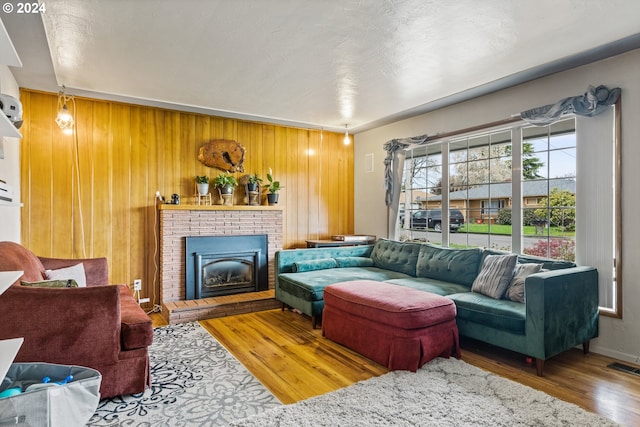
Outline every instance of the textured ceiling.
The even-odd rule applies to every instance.
[[[575,65],[640,45],[640,2],[636,0],[539,0],[527,2],[488,0],[406,0],[270,0],[135,0],[46,0],[47,11],[39,17],[5,14],[1,15],[25,66],[14,71],[19,84],[30,88],[57,91],[57,85],[66,85],[68,92],[110,98],[121,97],[130,101],[223,115],[329,129],[349,128],[356,131],[461,99],[517,83]]]

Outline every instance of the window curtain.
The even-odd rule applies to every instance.
[[[387,154],[384,161],[385,167],[385,203],[388,208],[387,227],[387,235],[389,239],[395,239],[396,225],[399,204],[400,190],[400,186],[406,154],[406,150],[412,147],[425,144],[429,138],[426,134],[421,136],[393,139],[385,143],[383,147]]]
[[[609,90],[604,84],[596,87],[589,86],[587,91],[583,95],[564,98],[553,104],[534,108],[520,113],[520,117],[527,122],[534,125],[545,126],[554,122],[564,115],[571,114],[587,117],[592,117],[598,115],[616,102],[620,96],[621,88],[616,88]],[[415,137],[391,139],[382,146],[387,153],[385,161],[385,203],[388,208],[387,227],[388,238],[395,239],[396,221],[397,221],[401,182],[406,150],[428,142],[427,134]]]
[[[539,126],[545,126],[554,122],[564,115],[570,114],[574,114],[578,116],[592,117],[599,114],[615,103],[619,97],[621,92],[621,88],[616,88],[609,90],[604,84],[596,87],[589,86],[587,92],[580,96],[567,97],[556,102],[556,103],[527,110],[520,113],[520,117],[528,123]]]

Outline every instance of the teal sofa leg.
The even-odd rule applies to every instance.
[[[544,359],[536,358],[536,372],[537,376],[542,377],[543,377],[543,372],[545,360]]]
[[[585,341],[583,344],[583,354],[588,354],[590,350],[589,351],[590,345],[590,341]]]

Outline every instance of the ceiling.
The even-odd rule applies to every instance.
[[[211,114],[304,127],[361,131],[619,53],[640,47],[640,3],[636,0],[540,0],[525,2],[502,0],[368,0],[135,0],[47,0],[44,14],[2,13],[2,18],[24,66],[12,70],[20,87],[57,92],[65,84],[68,93]]]

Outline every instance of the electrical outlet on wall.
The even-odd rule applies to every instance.
[[[134,291],[138,291],[142,290],[142,280],[140,279],[136,279],[133,281]]]

